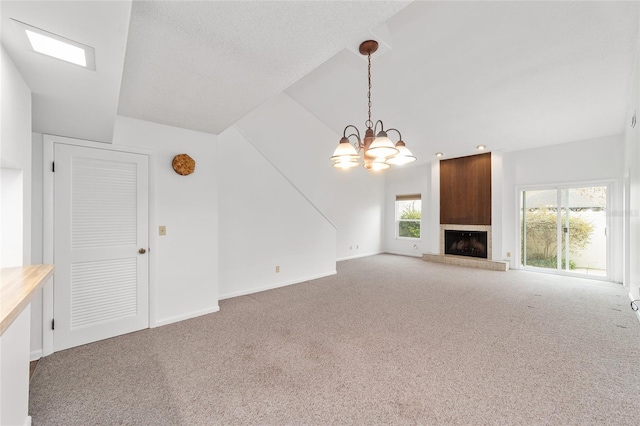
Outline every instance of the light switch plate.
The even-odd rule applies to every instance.
[[[166,236],[166,226],[159,226],[159,235],[162,236]]]

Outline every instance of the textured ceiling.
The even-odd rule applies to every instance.
[[[384,55],[373,55],[373,119],[382,119],[385,125],[400,129],[407,145],[421,161],[432,161],[435,152],[442,151],[449,157],[473,154],[477,144],[485,144],[491,150],[514,150],[618,134],[623,131],[633,63],[637,51],[639,2],[415,2],[387,21],[392,49]],[[345,125],[352,123],[363,129],[366,116],[366,65],[349,51],[342,51],[285,91],[335,131],[341,133]]]
[[[277,2],[273,1],[233,2],[137,1],[1,1],[2,43],[33,92],[33,119],[35,131],[110,142],[116,114],[217,134],[282,90],[339,134],[349,122],[363,130],[366,113],[366,61],[356,52],[359,42],[372,36],[382,42],[382,48],[373,57],[373,118],[401,130],[408,147],[424,162],[432,160],[435,152],[442,151],[449,157],[472,154],[477,144],[486,144],[490,150],[515,150],[623,133],[633,65],[637,51],[640,2],[412,2]],[[97,72],[89,71],[28,51],[21,46],[9,21],[11,17],[96,48]],[[328,153],[337,141],[327,142]]]
[[[369,29],[378,25],[406,6],[408,2],[388,1],[382,2],[146,2],[135,1],[133,5],[118,113],[122,115],[201,131],[218,134],[265,101],[280,92],[347,46],[367,35]]]

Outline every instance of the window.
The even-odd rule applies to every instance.
[[[396,237],[399,238],[420,239],[421,235],[421,194],[412,194],[410,195],[397,195],[395,204],[396,210],[395,216],[396,218]]]

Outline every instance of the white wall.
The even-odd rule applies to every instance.
[[[503,255],[506,259],[506,252],[511,252],[511,268],[517,268],[516,260],[519,249],[518,241],[519,203],[516,192],[518,187],[529,186],[577,183],[597,181],[615,181],[612,193],[607,195],[611,198],[612,212],[622,210],[623,139],[621,135],[609,137],[585,140],[527,150],[503,153],[503,229]],[[612,272],[614,281],[622,281],[622,222],[619,216],[611,215]]]
[[[342,136],[335,133],[289,96],[283,93],[275,97],[239,121],[236,127],[253,146],[259,151],[337,227],[336,255],[338,260],[375,254],[381,252],[381,225],[383,214],[382,208],[384,196],[384,175],[369,174],[361,167],[346,171],[334,169],[329,160]]]
[[[1,242],[0,266],[14,266],[31,263],[31,91],[2,46],[0,61],[1,66],[0,73],[1,77],[0,88],[1,97],[0,140],[1,193],[0,198],[2,219],[0,228]]]
[[[225,177],[219,191],[220,266],[220,298],[226,298],[291,284],[335,273],[335,251],[336,231],[332,224],[281,174],[235,129],[231,128],[220,135],[219,172]],[[281,269],[277,273],[276,265]]]
[[[502,151],[493,151],[491,154],[491,196],[492,200],[491,219],[491,224],[497,224],[500,226],[492,226],[492,234],[491,238],[492,248],[492,260],[502,261],[503,260],[509,260],[506,256],[505,250],[503,250],[503,234],[505,219],[503,215],[503,188],[504,182],[503,159],[503,155]]]
[[[0,168],[0,249],[0,267],[18,266],[23,264],[23,190],[23,178],[24,174],[22,169]]]
[[[427,225],[434,219],[429,213],[431,186],[431,164],[426,165],[410,166],[392,168],[385,172],[385,189],[383,239],[383,247],[385,252],[396,254],[420,257],[424,252],[429,252],[434,239],[439,241],[439,236],[430,231],[434,228]],[[421,236],[420,240],[396,239],[395,208],[396,195],[406,195],[409,194],[422,194],[422,207]]]
[[[440,240],[439,236],[440,234],[440,160],[435,160],[430,163],[430,177],[429,206],[425,206],[423,196],[423,213],[426,209],[426,214],[423,214],[423,227],[427,230],[429,235],[435,236],[425,243],[425,253],[437,254],[441,253]],[[427,222],[425,225],[425,218]]]
[[[31,263],[31,91],[2,46],[0,61],[0,93],[2,94],[0,104],[0,159],[1,173],[0,194],[1,214],[0,239],[2,247],[0,262],[0,267],[15,266]],[[0,424],[13,425],[22,425],[28,422],[27,410],[28,406],[28,378],[30,310],[28,306],[0,338]]]
[[[119,116],[116,119],[113,144],[147,149],[152,152],[150,168],[150,239],[151,325],[161,325],[189,318],[218,310],[218,186],[217,159],[217,136]],[[174,172],[171,165],[173,156],[187,152],[196,162],[195,172],[188,176],[181,176]],[[166,225],[167,236],[158,236],[158,225]]]
[[[640,122],[633,129],[630,125],[631,119],[634,115],[640,120],[640,63],[637,58],[634,69],[632,88],[629,101],[628,115],[625,128],[624,145],[625,201],[622,216],[625,222],[625,278],[624,282],[632,299],[640,299],[640,250]]]
[[[316,277],[334,273],[336,260],[365,256],[381,252],[381,223],[383,215],[384,177],[368,174],[361,168],[346,172],[332,168],[329,159],[341,138],[286,94],[279,94],[220,135],[220,172],[228,184],[220,187],[220,234],[221,260],[220,292],[222,298],[302,281]],[[254,221],[237,213],[246,203],[257,204],[251,214],[260,216]],[[275,273],[275,265],[281,266],[281,273]],[[298,224],[292,227],[292,219]]]

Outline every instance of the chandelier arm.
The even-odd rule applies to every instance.
[[[359,131],[357,127],[353,125],[347,125],[344,130],[343,133],[343,137],[347,137],[346,133],[347,131],[347,129],[352,128],[354,129],[356,133],[355,134],[359,140],[361,139]]]
[[[383,131],[384,131],[384,126],[382,121],[381,120],[377,120],[374,127],[374,135],[377,135],[377,128],[379,122],[380,124],[380,130]]]
[[[360,151],[363,147],[360,137],[356,133],[352,133],[345,137],[349,140],[352,136],[356,137],[357,141],[354,143],[352,143],[356,149],[356,150]]]
[[[395,131],[399,136],[399,140],[402,140],[402,137],[400,131],[394,128],[391,128],[387,130],[387,133],[393,131]]]

